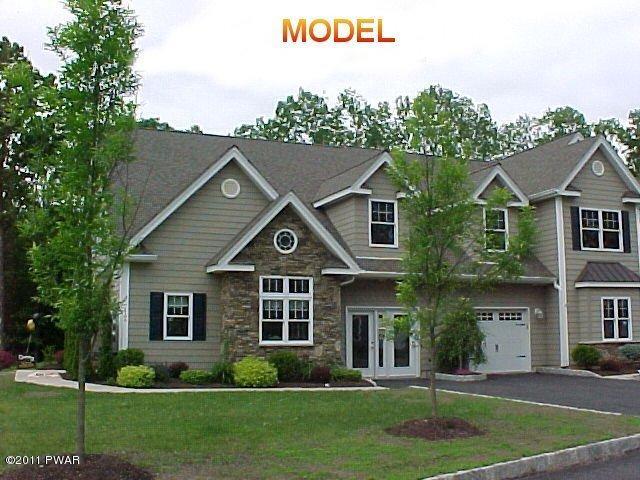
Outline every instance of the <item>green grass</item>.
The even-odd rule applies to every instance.
[[[163,479],[222,478],[386,478],[409,479],[483,465],[638,432],[640,428],[640,418],[608,416],[464,396],[440,394],[442,415],[463,417],[488,432],[485,436],[468,439],[434,442],[390,436],[383,429],[407,419],[425,417],[428,408],[425,390],[408,389],[382,392],[190,393],[166,394],[88,394],[87,444],[89,452],[106,452],[121,455],[133,462],[153,468]],[[0,456],[48,454],[73,451],[75,391],[13,383],[13,374],[0,374]]]

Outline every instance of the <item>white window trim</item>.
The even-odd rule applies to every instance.
[[[398,226],[399,222],[398,211],[398,202],[394,199],[378,199],[370,198],[368,204],[368,223],[367,221],[369,243],[369,247],[382,248],[398,248]],[[394,244],[376,244],[372,242],[371,228],[374,223],[381,224],[390,225],[390,222],[372,222],[372,203],[375,202],[393,203],[394,207]]]
[[[181,292],[164,292],[163,321],[163,340],[178,341],[191,341],[193,338],[193,293]],[[168,297],[170,296],[187,296],[189,304],[188,329],[188,336],[167,336],[167,323]]]
[[[583,207],[579,207],[580,240],[581,249],[587,251],[616,252],[624,252],[623,237],[623,232],[622,211],[620,210]],[[584,247],[583,242],[583,237],[582,214],[583,210],[598,211],[598,220],[599,224],[598,231],[599,245],[602,246],[598,248],[588,247]],[[603,212],[608,212],[617,213],[619,226],[618,234],[619,240],[619,249],[604,248],[603,234],[604,230],[613,232],[614,230],[604,228],[603,219]],[[596,230],[593,228],[588,228],[585,230]]]
[[[509,244],[509,215],[508,208],[492,208],[492,210],[499,211],[503,211],[505,218],[505,226],[504,231],[505,235],[505,250],[497,249],[487,249],[486,239],[487,225],[487,208],[483,206],[483,219],[485,234],[485,249],[489,252],[504,252],[508,250]],[[490,229],[490,231],[498,232],[502,232],[504,230],[497,229]]]
[[[313,346],[313,277],[299,276],[264,275],[259,277],[259,346],[266,346],[286,345],[291,346]],[[309,300],[309,340],[305,341],[288,341],[288,334],[289,309],[289,300]],[[279,340],[263,341],[262,336],[263,309],[263,300],[283,300],[283,340]],[[283,293],[263,292],[263,279],[283,279]],[[309,293],[289,293],[289,279],[295,280],[298,279],[309,281]],[[295,319],[292,321],[301,321]]]
[[[297,249],[298,243],[298,237],[294,231],[288,228],[284,228],[277,231],[274,235],[273,240],[274,246],[278,252],[285,255],[293,253]],[[291,234],[294,240],[293,247],[289,250],[285,250],[281,249],[277,242],[278,237],[282,232],[287,232]]]
[[[631,297],[621,297],[605,296],[601,298],[600,318],[603,342],[617,343],[624,342],[629,342],[633,340],[632,323],[632,312]],[[614,338],[605,338],[604,329],[604,300],[614,300],[614,318],[612,319],[614,323]],[[629,337],[619,337],[618,324],[619,319],[618,314],[618,300],[626,300],[628,307],[628,329]]]

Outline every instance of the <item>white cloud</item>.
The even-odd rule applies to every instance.
[[[430,84],[440,83],[482,102],[488,103],[497,119],[505,122],[520,113],[539,113],[548,107],[569,104],[584,111],[591,118],[615,116],[624,117],[630,108],[640,106],[638,47],[640,39],[634,20],[640,13],[640,4],[630,0],[607,2],[605,9],[600,1],[545,1],[529,2],[417,1],[346,0],[257,2],[131,0],[147,32],[140,43],[141,53],[137,66],[144,80],[140,96],[143,115],[155,115],[181,128],[197,122],[207,131],[226,133],[242,122],[250,122],[259,115],[270,115],[278,99],[297,90],[301,86],[333,97],[345,87],[353,87],[372,101],[391,100],[402,94],[412,94]],[[385,34],[398,40],[392,44],[281,44],[281,23],[284,18],[383,17]],[[51,55],[42,53],[46,27],[64,18],[60,4],[48,0],[0,1],[0,11],[9,13],[0,20],[0,30],[26,45],[36,64],[48,69],[56,67]]]

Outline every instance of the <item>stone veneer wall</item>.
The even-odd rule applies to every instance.
[[[265,356],[277,350],[288,350],[313,360],[329,364],[343,362],[344,332],[341,317],[340,287],[341,277],[321,274],[323,268],[342,265],[315,236],[291,208],[287,207],[274,218],[235,259],[235,263],[248,262],[255,264],[255,272],[230,272],[216,276],[221,283],[222,327],[222,342],[227,344],[229,359],[234,361],[248,355]],[[259,279],[261,275],[306,276],[313,277],[313,335],[314,345],[309,347],[293,346],[259,346]],[[274,234],[284,227],[294,231],[299,239],[295,252],[286,255],[278,252],[273,243]]]

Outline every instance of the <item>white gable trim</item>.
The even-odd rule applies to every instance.
[[[391,163],[392,159],[391,155],[387,152],[383,152],[373,164],[356,180],[352,186],[352,188],[361,189],[364,183],[384,165],[388,165]]]
[[[355,261],[316,218],[314,215],[294,193],[291,192],[280,198],[268,212],[264,214],[256,224],[249,230],[223,255],[215,266],[220,267],[227,266],[237,254],[241,252],[251,240],[271,222],[286,206],[291,205],[296,211],[305,224],[315,233],[328,249],[342,261],[352,270],[359,271],[360,269]]]
[[[255,266],[250,264],[227,264],[225,265],[211,265],[206,268],[206,273],[227,272],[251,272],[255,271]]]
[[[479,185],[473,193],[473,200],[480,201],[479,197],[487,188],[495,178],[499,177],[505,184],[516,196],[520,200],[519,204],[513,202],[512,205],[515,206],[519,205],[520,206],[528,205],[529,201],[526,195],[508,175],[501,165],[496,165],[492,170]]]
[[[363,195],[371,195],[372,191],[368,189],[356,189],[349,187],[351,188],[344,189],[340,191],[323,198],[315,202],[314,202],[313,206],[316,208],[323,206],[336,201],[348,195],[356,194]]]
[[[640,287],[640,282],[599,282],[591,281],[589,282],[575,282],[575,288],[636,288]]]
[[[613,165],[616,170],[623,180],[631,190],[640,193],[640,184],[631,173],[626,165],[604,136],[599,135],[598,139],[577,164],[559,188],[559,190],[566,190],[570,184],[584,167],[597,150],[601,148],[606,157]]]
[[[131,254],[126,256],[125,261],[139,263],[149,263],[154,262],[158,259],[158,255],[154,254]]]
[[[130,246],[136,246],[152,232],[201,188],[222,169],[233,160],[237,162],[246,175],[256,184],[269,200],[273,201],[278,197],[278,193],[248,160],[237,147],[233,146],[221,158],[212,165],[190,185],[181,193],[175,198],[159,213],[148,223],[133,236],[130,242]]]

